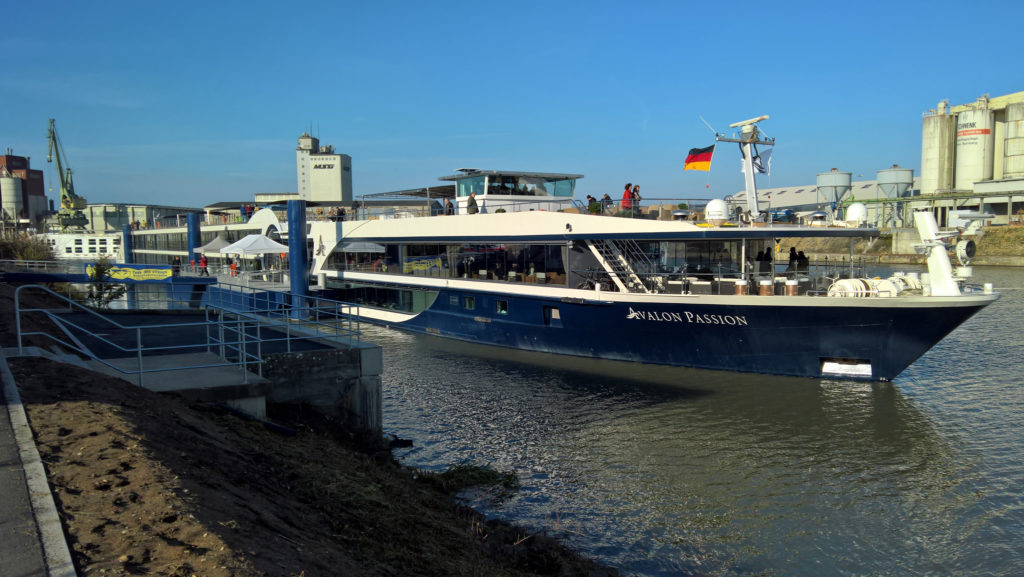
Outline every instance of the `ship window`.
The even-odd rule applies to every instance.
[[[87,240],[89,241],[88,244],[91,245],[95,245],[96,243],[96,239],[91,238]]]
[[[557,307],[545,306],[543,308],[544,325],[555,327],[563,327],[560,317],[560,312]]]
[[[75,248],[75,253],[82,253],[82,247],[80,246],[76,247]]]
[[[475,297],[470,296],[466,296],[464,299],[464,308],[467,310],[475,310]]]
[[[75,239],[74,244],[79,246],[82,245],[82,239]]]
[[[72,247],[68,246],[69,247],[65,247],[66,254],[67,253],[72,253]]]
[[[459,304],[459,297],[455,295],[450,295],[449,300],[450,305],[454,306],[458,306]]]
[[[495,312],[500,315],[508,315],[508,302],[504,300],[496,300]]]
[[[484,189],[485,177],[483,176],[478,176],[458,180],[457,186],[457,197],[468,197],[471,193],[482,194],[486,191]]]

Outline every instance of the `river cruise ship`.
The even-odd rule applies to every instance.
[[[330,224],[326,243],[313,226],[313,274],[340,299],[358,302],[362,318],[396,328],[472,342],[533,351],[645,363],[809,377],[836,376],[889,381],[966,320],[998,298],[989,285],[979,286],[969,283],[972,244],[940,231],[930,211],[914,214],[921,241],[916,250],[927,257],[928,273],[896,273],[879,279],[860,268],[852,251],[856,240],[876,238],[879,232],[858,222],[803,225],[771,223],[767,214],[757,211],[750,145],[774,143],[759,140],[755,124],[763,118],[736,124],[744,130],[736,140],[744,151],[750,209],[733,223],[721,200],[708,203],[704,221],[642,219],[619,208],[602,207],[597,215],[574,207],[572,198],[579,175],[463,169],[440,180],[454,183],[453,210],[428,210],[429,216],[372,219]],[[849,239],[846,258],[814,261],[785,252],[813,238]],[[958,245],[962,265],[954,268],[947,250]]]

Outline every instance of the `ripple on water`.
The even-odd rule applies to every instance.
[[[994,269],[997,286],[1009,288],[1001,300],[963,325],[890,384],[780,378],[695,371],[522,353],[372,328],[366,338],[385,347],[385,428],[390,433],[415,440],[412,448],[396,450],[396,456],[415,466],[439,469],[453,463],[476,462],[518,472],[523,488],[508,501],[473,503],[490,514],[559,533],[581,550],[636,575],[718,574],[725,575],[918,575],[941,574],[1006,576],[1024,574],[1024,502],[1024,463],[1024,393],[1020,384],[1024,363],[1020,340],[1024,323],[1024,272]]]

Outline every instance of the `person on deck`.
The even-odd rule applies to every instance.
[[[625,189],[622,196],[621,203],[621,207],[623,211],[630,211],[632,207],[632,183],[625,183]]]
[[[475,197],[475,193],[472,191],[467,202],[467,214],[478,214],[479,210]]]

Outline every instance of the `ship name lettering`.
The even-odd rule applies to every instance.
[[[748,322],[745,316],[702,313],[695,313],[687,310],[681,313],[675,312],[656,311],[634,310],[631,306],[626,319],[635,319],[662,322],[686,322],[692,324],[703,324],[737,326],[747,326]]]
[[[688,322],[699,324],[715,324],[735,326],[748,326],[746,316],[736,315],[703,314],[686,311],[685,314]]]

